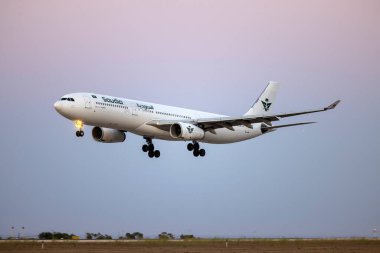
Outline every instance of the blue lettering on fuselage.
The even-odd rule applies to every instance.
[[[112,98],[102,97],[103,101],[105,102],[119,104],[123,104],[123,101],[121,100],[119,100],[115,98],[111,99]]]

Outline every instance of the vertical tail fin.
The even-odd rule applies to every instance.
[[[277,92],[279,88],[279,83],[271,81],[270,81],[266,88],[265,89],[250,109],[245,115],[262,115],[269,114],[276,97]]]

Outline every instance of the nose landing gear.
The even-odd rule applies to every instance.
[[[198,142],[194,141],[193,143],[189,143],[187,146],[188,151],[193,151],[193,155],[196,157],[200,156],[203,157],[206,155],[206,151],[204,149],[200,149],[200,146]]]
[[[84,136],[84,132],[82,130],[78,131],[80,130],[76,131],[76,136],[79,137],[83,137]]]
[[[84,131],[82,130],[84,125],[83,126],[83,122],[80,120],[76,120],[74,123],[76,128],[79,129],[76,132],[76,136],[79,137],[83,137],[84,135]]]
[[[144,137],[145,141],[146,139],[147,144],[144,144],[142,147],[143,152],[147,152],[149,157],[151,158],[155,157],[156,158],[160,157],[160,151],[154,149],[154,144],[152,143],[152,139],[148,137]]]

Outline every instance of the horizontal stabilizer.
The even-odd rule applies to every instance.
[[[303,122],[301,123],[288,124],[284,125],[271,126],[267,126],[269,127],[263,126],[262,129],[267,130],[280,128],[287,127],[302,125],[317,123],[315,122]]]

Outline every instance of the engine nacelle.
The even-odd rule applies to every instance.
[[[192,124],[184,123],[180,122],[172,125],[171,124],[170,130],[170,134],[172,138],[179,138],[187,140],[199,140],[204,138],[205,134],[204,130]]]
[[[125,133],[119,130],[111,129],[107,128],[95,127],[92,130],[92,135],[94,140],[99,142],[110,143],[124,142],[126,138],[126,137]]]

